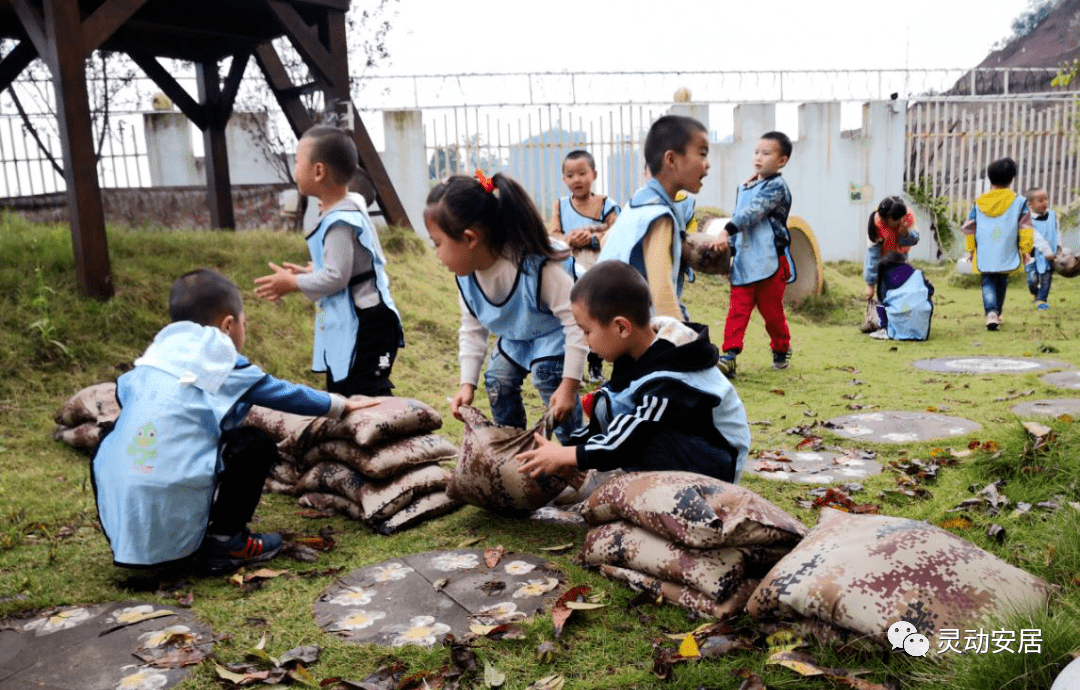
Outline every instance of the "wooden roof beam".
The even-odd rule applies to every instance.
[[[107,0],[85,19],[82,26],[83,46],[84,51],[88,55],[97,49],[131,18],[137,10],[146,4],[147,0]]]
[[[330,51],[320,42],[316,31],[306,23],[293,6],[282,0],[267,0],[267,5],[276,17],[282,29],[311,71],[315,78],[333,88],[335,70]]]
[[[195,101],[165,68],[152,55],[133,51],[128,53],[132,59],[180,109],[200,130],[206,130],[208,124],[206,111],[202,105]]]
[[[27,39],[22,41],[0,61],[0,91],[4,91],[39,54],[31,40]]]
[[[38,54],[44,60],[55,75],[56,68],[47,38],[42,14],[26,0],[9,0],[18,17],[26,34],[32,43]]]

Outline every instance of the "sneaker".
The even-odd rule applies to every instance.
[[[786,369],[789,367],[789,363],[792,353],[789,349],[788,351],[781,352],[773,351],[773,360],[772,369]]]
[[[1001,322],[998,313],[994,311],[991,311],[986,314],[986,329],[992,331],[996,331]]]
[[[244,530],[224,542],[211,535],[207,536],[200,551],[197,568],[203,573],[212,575],[229,573],[245,565],[268,560],[276,556],[283,546],[283,539],[278,533],[257,534]]]
[[[1048,303],[1044,301],[1039,301],[1036,305],[1036,309],[1041,310],[1048,310],[1050,307]]]
[[[736,357],[737,353],[734,351],[727,351],[718,360],[717,366],[721,372],[729,379],[735,377],[736,373]]]
[[[887,331],[884,327],[871,333],[869,333],[869,337],[876,339],[884,340],[888,340],[890,339]]]

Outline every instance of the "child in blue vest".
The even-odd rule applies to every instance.
[[[792,154],[791,140],[783,132],[773,131],[762,135],[754,151],[754,174],[737,189],[735,214],[719,236],[719,249],[723,250],[731,241],[733,258],[730,278],[731,288],[729,307],[725,325],[723,348],[724,352],[719,365],[722,372],[730,378],[736,374],[736,357],[742,351],[746,329],[754,307],[762,314],[769,337],[773,369],[787,369],[791,355],[790,336],[783,301],[786,284],[795,281],[795,266],[790,253],[790,238],[787,222],[792,200],[790,191],[780,172]]]
[[[580,424],[582,409],[577,395],[588,349],[570,308],[572,261],[554,249],[541,216],[525,190],[512,179],[497,172],[490,180],[478,170],[475,178],[457,175],[435,186],[428,196],[423,219],[439,260],[456,276],[461,314],[459,337],[460,389],[451,400],[451,412],[460,419],[459,406],[471,404],[488,347],[489,333],[498,336],[483,376],[493,419],[499,425],[526,428],[527,420],[521,392],[523,380],[531,372],[534,386],[558,423],[554,433],[563,441]]]
[[[694,472],[737,483],[745,465],[751,439],[744,406],[732,385],[718,370],[719,350],[709,342],[707,327],[663,317],[650,321],[651,299],[648,286],[640,274],[623,262],[603,261],[594,266],[576,283],[571,294],[573,313],[591,348],[613,365],[612,377],[596,394],[589,426],[574,433],[570,447],[560,447],[537,436],[538,448],[519,454],[520,471],[534,477],[574,466],[580,469],[644,471],[676,470]],[[663,325],[660,336],[654,326]]]
[[[170,324],[160,331],[132,369],[117,380],[117,399],[122,408],[113,429],[101,442],[92,461],[92,477],[99,517],[118,566],[147,567],[193,564],[200,573],[220,573],[275,556],[283,544],[279,534],[253,534],[247,528],[261,497],[263,484],[278,455],[274,441],[262,431],[239,426],[253,404],[297,414],[338,418],[366,405],[271,377],[238,353],[246,339],[246,321],[240,292],[228,278],[203,268],[179,277],[172,286],[169,302]]]
[[[318,197],[321,209],[318,225],[306,238],[311,260],[307,267],[285,262],[282,267],[270,262],[273,273],[256,279],[256,295],[274,301],[291,292],[300,291],[317,304],[312,371],[326,373],[327,390],[345,395],[389,396],[393,387],[390,377],[398,349],[404,345],[401,320],[390,293],[383,252],[361,196],[349,193],[349,185],[357,168],[357,155],[354,143],[347,133],[335,127],[320,125],[307,130],[298,144],[294,174],[300,194]]]
[[[1046,310],[1050,307],[1047,301],[1053,274],[1053,259],[1057,251],[1061,249],[1057,216],[1055,212],[1049,209],[1048,193],[1042,188],[1033,188],[1026,193],[1035,232],[1033,239],[1034,247],[1029,257],[1025,257],[1028,287],[1035,301],[1038,310]]]
[[[644,276],[651,291],[656,315],[686,320],[689,316],[681,302],[683,268],[682,264],[683,244],[688,219],[693,217],[693,197],[681,203],[674,201],[680,190],[696,195],[709,168],[708,156],[709,144],[707,129],[698,121],[687,116],[668,115],[660,118],[651,126],[644,143],[644,156],[651,177],[644,187],[636,191],[604,239],[598,261],[617,260],[630,264]]]
[[[596,194],[591,190],[597,176],[594,158],[588,151],[574,150],[567,155],[562,164],[563,180],[570,192],[569,196],[560,197],[554,208],[551,233],[555,238],[568,244],[574,257],[575,273],[579,275],[595,263],[604,236],[619,214],[621,208],[608,197]],[[593,381],[602,380],[602,360],[591,351],[587,357],[589,378]]]
[[[908,264],[906,255],[899,251],[892,251],[882,257],[876,269],[876,291],[878,302],[877,309],[881,328],[870,336],[881,339],[925,341],[929,337],[933,312],[932,298],[935,289],[922,272]]]
[[[1009,273],[1022,267],[1022,256],[1033,249],[1034,232],[1026,199],[1009,189],[1017,173],[1017,164],[1010,158],[1003,158],[989,164],[985,172],[993,189],[979,196],[963,226],[965,234],[965,249],[969,254],[973,270],[981,274],[982,294],[987,330],[996,331],[1000,326]]]

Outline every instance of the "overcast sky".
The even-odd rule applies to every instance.
[[[979,63],[995,43],[1011,34],[1011,21],[1030,6],[1029,0],[905,0],[899,3],[870,0],[773,0],[769,1],[685,0],[678,2],[647,2],[640,0],[566,0],[524,1],[399,0],[387,41],[391,62],[376,73],[412,74],[523,71],[706,70],[900,68],[967,68]]]

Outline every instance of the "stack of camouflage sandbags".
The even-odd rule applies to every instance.
[[[702,614],[722,618],[739,612],[758,584],[758,579],[798,543],[808,530],[793,517],[748,489],[692,472],[634,472],[615,477],[598,488],[588,499],[583,515],[588,524],[598,525],[587,534],[582,553],[583,562],[599,567],[603,574]]]
[[[91,454],[95,451],[103,433],[111,428],[120,412],[120,408],[116,398],[116,384],[112,382],[94,384],[83,389],[74,395],[63,404],[55,416],[58,425],[53,434],[54,438],[75,448]]]
[[[379,404],[352,413],[340,421],[294,415],[258,407],[252,409],[244,423],[267,432],[278,444],[282,459],[271,471],[267,484],[269,490],[300,496],[301,505],[322,510],[336,510],[354,519],[363,520],[380,533],[390,534],[455,509],[462,504],[445,495],[451,472],[437,464],[457,457],[458,448],[444,438],[431,432],[441,427],[442,419],[433,408],[415,399],[383,397],[374,399]]]

